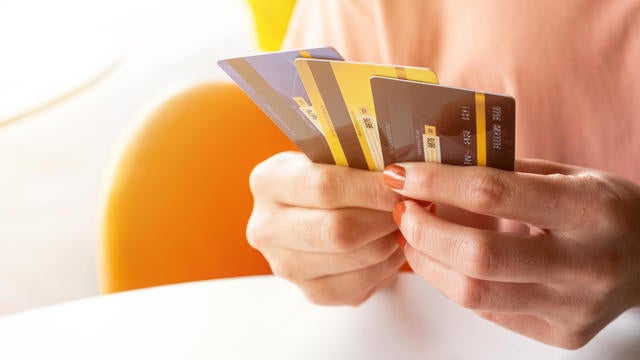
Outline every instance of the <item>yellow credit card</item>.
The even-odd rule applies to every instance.
[[[350,166],[342,147],[336,130],[329,119],[328,111],[324,103],[314,76],[306,62],[297,62],[296,60],[295,64],[300,78],[311,102],[311,104],[316,113],[317,119],[321,127],[321,131],[324,135],[332,156],[334,160],[335,164],[343,166]]]
[[[384,170],[384,162],[370,81],[372,76],[411,80],[436,84],[438,83],[436,73],[428,68],[372,64],[366,63],[299,58],[294,61],[310,99],[318,114],[318,119],[322,126],[332,153],[343,154],[347,166],[377,171]]]

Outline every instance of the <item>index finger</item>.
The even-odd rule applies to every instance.
[[[559,174],[547,175],[511,172],[485,167],[468,167],[429,163],[406,163],[389,166],[385,171],[385,179],[396,178],[387,182],[394,186],[395,181],[396,192],[411,198],[447,204],[481,214],[512,219],[536,225],[545,228],[556,228],[567,224],[579,203],[574,193],[571,177]],[[404,184],[399,180],[404,172]]]
[[[373,172],[334,165],[318,164],[312,163],[303,153],[291,152],[284,152],[273,156],[255,167],[250,178],[251,189],[255,198],[267,198],[282,204],[304,207],[324,209],[335,209],[351,207],[356,207],[372,209],[390,212],[395,204],[401,200],[401,196],[391,190],[385,185],[380,172]]]

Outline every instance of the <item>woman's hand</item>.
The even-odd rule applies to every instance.
[[[247,237],[251,245],[263,253],[275,274],[298,285],[311,302],[327,305],[359,304],[366,300],[373,292],[394,278],[405,259],[395,240],[396,225],[392,218],[391,209],[402,198],[383,183],[382,174],[332,165],[313,164],[303,154],[291,152],[278,154],[258,165],[251,174],[250,183],[254,198],[254,207],[247,229]]]
[[[411,163],[389,166],[385,172],[385,181],[400,194],[410,198],[433,202],[434,206],[425,208],[409,200],[398,203],[394,209],[394,217],[406,241],[405,256],[414,271],[450,298],[487,319],[539,341],[567,348],[580,348],[617,316],[629,308],[640,305],[640,187],[619,177],[592,170],[533,160],[522,160],[517,163],[517,172],[508,172],[489,168],[451,166],[429,163]],[[515,220],[530,225],[527,234],[490,231],[458,224],[438,216],[438,204],[445,204],[481,214]]]

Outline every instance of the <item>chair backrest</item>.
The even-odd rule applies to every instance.
[[[253,204],[247,180],[251,170],[257,163],[278,152],[296,148],[235,84],[213,83],[199,86],[180,93],[161,103],[141,119],[140,125],[128,133],[108,181],[103,220],[103,237],[100,249],[101,290],[106,293],[165,284],[205,279],[270,273],[269,266],[260,254],[248,245],[244,231]]]

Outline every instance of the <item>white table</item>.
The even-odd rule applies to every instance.
[[[393,286],[375,295],[361,307],[322,307],[309,304],[292,284],[269,276],[206,281],[161,287],[90,298],[7,316],[0,319],[0,359],[42,359],[46,358],[83,359],[400,359],[640,359],[640,312],[632,311],[623,314],[587,346],[577,351],[567,351],[543,345],[503,329],[450,302],[414,274],[402,274]]]

